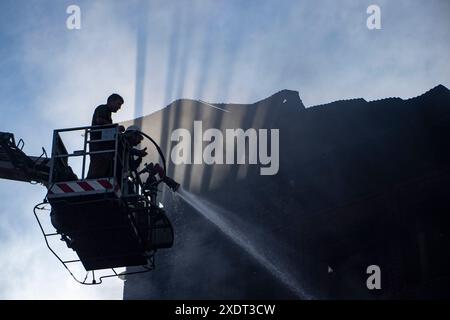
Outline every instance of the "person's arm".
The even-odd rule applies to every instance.
[[[111,122],[107,119],[104,118],[99,115],[96,118],[96,124],[99,125],[104,125],[111,124]]]
[[[147,148],[146,146],[145,148],[141,150],[134,148],[133,147],[130,151],[130,155],[135,156],[141,157],[142,158],[146,156],[147,154],[146,150]]]
[[[97,116],[99,117],[96,117],[96,125],[104,125],[113,124],[112,121],[107,120],[107,119],[101,117],[101,116]],[[125,131],[125,127],[122,125],[118,125],[118,129],[120,133],[126,132]]]

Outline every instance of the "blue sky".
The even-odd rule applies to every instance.
[[[125,106],[114,118],[119,122],[156,111],[177,98],[200,99],[211,102],[235,102],[250,103],[266,97],[282,89],[298,90],[305,105],[311,106],[336,100],[360,97],[370,100],[395,96],[409,98],[418,95],[440,83],[450,88],[450,2],[445,0],[331,1],[220,0],[128,1],[102,0],[77,1],[23,0],[1,0],[0,5],[0,88],[1,104],[0,131],[8,131],[26,140],[25,152],[37,156],[43,146],[50,150],[51,133],[54,128],[88,125],[94,107],[102,103],[111,92],[118,92],[125,97]],[[46,248],[31,211],[33,204],[39,202],[46,191],[36,186],[0,180],[0,267],[0,298],[39,298],[120,299],[123,285],[120,280],[108,280],[104,287],[86,288],[75,284]],[[67,30],[66,25],[66,9],[71,3],[81,7],[81,30]],[[367,6],[377,4],[381,7],[382,30],[367,30]]]

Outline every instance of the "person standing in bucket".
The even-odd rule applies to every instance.
[[[107,103],[97,106],[94,112],[91,125],[94,126],[105,126],[103,125],[113,124],[112,117],[112,113],[116,113],[120,109],[124,102],[124,99],[118,94],[115,93],[108,96]],[[108,153],[92,154],[90,156],[90,164],[87,179],[91,179],[111,176],[113,173],[113,168],[114,152],[106,152]],[[89,151],[93,152],[105,150],[114,150],[115,146],[114,141],[100,141],[96,142],[90,142]],[[90,141],[98,140],[102,140],[102,132],[98,131],[90,133]],[[123,133],[124,127],[119,125],[119,131]],[[95,131],[95,128],[91,129]]]

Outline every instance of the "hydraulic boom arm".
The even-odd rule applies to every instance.
[[[22,150],[24,144],[22,139],[16,144],[13,133],[0,132],[0,178],[18,181],[29,182],[37,182],[45,185],[48,183],[49,167],[50,158],[48,159],[44,148],[40,157],[27,156]]]

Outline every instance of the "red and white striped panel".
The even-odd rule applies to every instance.
[[[95,180],[86,180],[78,181],[62,182],[53,184],[51,188],[48,192],[49,196],[58,196],[63,195],[67,196],[72,195],[88,194],[110,192],[120,192],[120,189],[118,185],[114,186],[114,179],[97,179]]]

